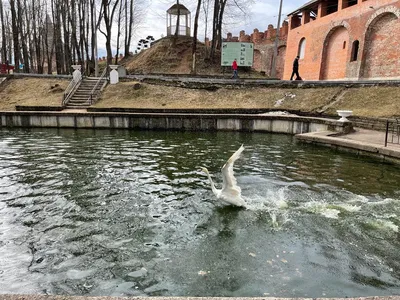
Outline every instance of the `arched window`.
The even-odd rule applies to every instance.
[[[357,40],[355,40],[352,45],[351,60],[352,61],[357,61],[358,59],[359,45],[359,41]]]
[[[301,58],[299,59],[303,59],[305,55],[306,43],[306,39],[304,38],[303,37],[300,41],[298,51],[298,56]]]

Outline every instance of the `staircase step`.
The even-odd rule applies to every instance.
[[[89,105],[91,104],[88,102],[68,102],[68,105],[80,106]]]
[[[71,97],[70,100],[75,101],[89,101],[89,97]]]
[[[77,92],[73,94],[75,95],[73,96],[78,96],[82,97],[86,96],[90,96],[91,93]]]
[[[78,88],[69,100],[66,106],[68,108],[86,108],[90,107],[90,101],[89,99],[91,94],[94,89],[95,92],[99,92],[102,87],[109,80],[105,79],[101,79],[99,83],[99,78],[84,78]]]
[[[68,105],[67,104],[66,109],[86,109],[90,107],[91,106],[78,106]]]

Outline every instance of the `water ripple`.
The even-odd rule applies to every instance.
[[[400,293],[400,264],[398,232],[400,211],[399,168],[327,149],[295,143],[290,136],[260,134],[224,133],[160,132],[69,130],[3,130],[0,135],[0,286],[5,286],[4,293],[40,293],[100,296],[241,296],[326,297],[381,295]],[[249,207],[247,211],[221,205],[211,192],[206,176],[200,172],[198,166],[208,167],[218,187],[222,181],[220,168],[242,142],[247,148],[235,165],[235,173]]]

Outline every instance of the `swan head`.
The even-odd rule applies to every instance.
[[[209,172],[207,168],[203,167],[199,167],[200,169],[200,171],[205,172],[203,173],[209,174]]]

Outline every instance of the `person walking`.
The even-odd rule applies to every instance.
[[[293,76],[296,75],[296,79],[294,80],[302,80],[299,74],[299,56],[296,56],[296,57],[293,63],[293,69],[292,74],[290,80],[293,80]]]
[[[238,78],[238,68],[237,61],[235,58],[232,64],[233,76],[231,77],[235,79]]]

